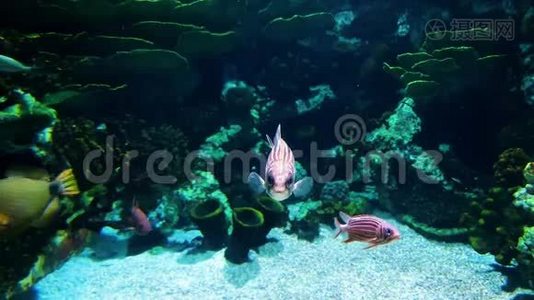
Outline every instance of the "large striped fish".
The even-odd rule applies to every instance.
[[[343,212],[339,212],[339,216],[346,223],[341,225],[337,218],[334,218],[335,225],[338,231],[335,236],[336,237],[343,232],[348,232],[348,239],[343,242],[347,243],[357,241],[366,242],[370,244],[365,249],[388,243],[395,240],[400,239],[400,232],[390,224],[380,218],[370,215],[362,215],[350,216]]]
[[[265,173],[265,179],[258,174],[252,171],[248,177],[248,182],[253,191],[259,194],[264,191],[272,198],[278,201],[282,201],[288,198],[293,194],[297,197],[304,197],[310,192],[313,185],[313,181],[311,177],[307,177],[295,182],[295,159],[292,151],[285,141],[281,138],[281,127],[279,123],[273,141],[267,135],[267,140],[271,148],[266,164]]]

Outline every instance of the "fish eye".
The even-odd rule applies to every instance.
[[[385,231],[385,233],[386,237],[390,237],[392,234],[392,230],[390,228],[386,228]]]
[[[267,178],[267,182],[270,186],[274,185],[274,177],[272,175],[268,175]]]
[[[293,178],[291,177],[289,178],[288,178],[286,182],[286,186],[291,186],[289,185],[293,184]]]

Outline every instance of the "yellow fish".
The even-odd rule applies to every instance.
[[[38,227],[46,226],[52,219],[58,211],[60,206],[58,196],[71,196],[79,194],[79,190],[71,169],[67,169],[58,175],[54,181],[50,182],[46,180],[29,178],[17,176],[5,178],[0,180],[0,235],[6,233],[17,233],[25,229],[29,226]]]

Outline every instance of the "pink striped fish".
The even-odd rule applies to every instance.
[[[279,123],[273,141],[267,135],[267,140],[271,149],[266,163],[265,174],[265,179],[255,172],[251,172],[248,178],[248,182],[253,191],[259,194],[264,191],[273,199],[278,201],[282,201],[288,198],[293,194],[297,197],[304,197],[310,192],[313,185],[313,181],[311,177],[307,177],[295,182],[295,159],[292,151],[285,141],[281,138],[281,127]]]
[[[343,232],[348,232],[348,239],[343,242],[347,243],[357,241],[366,242],[370,245],[363,249],[368,249],[380,245],[388,243],[395,240],[400,239],[400,232],[390,224],[380,218],[370,215],[362,215],[350,216],[343,212],[339,212],[340,217],[346,223],[341,225],[337,218],[334,218],[336,228],[338,230],[335,236],[336,237]]]

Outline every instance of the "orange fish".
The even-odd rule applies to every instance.
[[[5,178],[0,180],[0,234],[17,232],[21,231],[29,226],[40,227],[46,226],[59,210],[59,196],[71,196],[79,194],[79,190],[71,169],[68,169],[59,174],[55,180],[51,182],[46,180],[29,178],[17,176]]]

